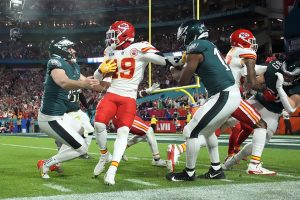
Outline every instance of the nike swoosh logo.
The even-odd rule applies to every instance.
[[[220,172],[214,175],[211,175],[210,173],[210,178],[213,178],[221,174],[223,172]]]

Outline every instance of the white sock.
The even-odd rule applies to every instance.
[[[265,144],[266,140],[266,138],[267,130],[262,128],[258,128],[254,129],[254,130],[252,142],[253,143],[252,148],[252,156],[250,162],[255,163],[259,163],[260,161],[261,156],[264,149]]]
[[[244,157],[250,156],[252,152],[252,142],[249,142],[251,143],[247,143],[235,156],[234,154],[234,157],[237,162],[241,161]]]
[[[129,147],[142,141],[145,140],[146,136],[147,135],[142,136],[138,135],[134,135],[133,137],[128,140],[127,145]]]
[[[63,144],[58,153],[59,154],[57,154],[51,158],[52,159],[47,160],[45,165],[49,167],[54,164],[55,164],[66,161],[79,157],[79,156],[87,153],[87,147],[86,145],[82,145],[80,148],[76,149],[76,150],[64,144]]]
[[[150,128],[146,134],[147,140],[152,152],[153,157],[156,156],[155,159],[161,158],[160,157],[158,147],[157,141],[155,137],[154,132],[152,128]]]
[[[107,148],[107,134],[106,125],[102,123],[96,122],[95,123],[95,134],[96,140],[99,146],[100,150],[106,150]]]
[[[127,141],[129,132],[129,128],[125,126],[122,127],[117,129],[117,135],[116,139],[114,143],[114,149],[113,156],[112,160],[119,163],[125,151],[127,145]]]
[[[197,157],[198,157],[198,153],[200,149],[200,142],[199,137],[197,138],[187,138],[186,143],[186,168],[191,169],[195,169]],[[193,173],[192,171],[191,173]]]
[[[209,153],[211,163],[220,163],[219,153],[218,148],[218,140],[215,134],[214,133],[206,137],[207,148]]]

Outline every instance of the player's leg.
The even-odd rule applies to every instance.
[[[236,154],[240,151],[240,147],[242,143],[246,140],[253,131],[253,128],[248,125],[244,123],[241,123],[241,130],[239,134],[235,144],[234,145],[235,154]]]
[[[69,123],[72,119],[69,115],[64,115],[63,117],[53,118],[49,118],[49,116],[39,113],[38,121],[40,129],[46,132],[49,136],[54,138],[58,141],[70,147],[59,151],[57,154],[47,160],[38,162],[38,166],[41,170],[41,174],[43,178],[49,178],[48,174],[50,166],[69,160],[73,159],[77,157],[86,153],[87,151],[87,146],[84,140],[80,134],[74,130],[74,126]]]
[[[235,125],[236,126],[231,127],[231,133],[229,139],[228,147],[228,151],[227,158],[226,159],[233,156],[235,152],[234,151],[234,146],[241,130],[241,124],[239,123]]]
[[[213,132],[222,125],[230,115],[238,106],[241,98],[238,89],[234,87],[228,88],[229,91],[224,91],[210,98],[210,100],[196,112],[192,119],[185,127],[183,131],[184,136],[187,138],[186,141],[187,150],[186,155],[186,168],[180,173],[171,173],[167,175],[167,180],[178,181],[190,181],[195,179],[195,170],[196,162],[198,154],[200,147],[199,134],[203,135],[207,140],[207,147],[210,154],[211,166],[210,170],[203,176],[206,178],[224,178],[225,176],[221,168],[220,164],[218,148],[217,138]]]
[[[266,131],[267,126],[266,122],[261,118],[260,114],[256,111],[254,107],[247,102],[243,100],[240,104],[239,108],[231,115],[241,122],[245,123],[250,126],[254,128],[253,135],[252,155],[250,160],[250,164],[253,164],[258,165],[260,162],[261,156],[264,148],[267,131],[267,129]],[[237,158],[241,158],[238,156],[234,158],[236,162],[240,162]],[[225,163],[225,167],[227,165],[226,164],[227,160]]]
[[[117,130],[117,135],[116,139],[114,143],[114,149],[111,166],[110,166],[105,175],[104,180],[105,184],[111,185],[115,185],[115,180],[114,180],[118,166],[123,154],[124,154],[127,144],[128,136],[130,128],[128,128],[132,126],[136,112],[136,100],[132,98],[124,97],[120,97],[115,100],[118,101],[118,107],[116,115],[116,117],[118,121],[119,127]]]
[[[105,168],[105,164],[111,161],[112,157],[108,150],[107,149],[107,131],[106,127],[110,120],[114,117],[117,110],[117,107],[114,101],[114,95],[110,93],[106,93],[106,94],[97,105],[95,116],[95,121],[94,125],[95,129],[95,135],[97,143],[100,149],[100,157],[98,162],[94,169],[93,173],[96,178],[100,173],[102,173],[103,172]]]

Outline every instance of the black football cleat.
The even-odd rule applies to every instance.
[[[166,176],[167,180],[172,181],[194,181],[196,178],[196,173],[194,172],[195,173],[191,176],[189,176],[185,169],[181,172],[177,173],[172,172],[167,174]]]
[[[210,167],[208,172],[202,175],[198,176],[198,178],[213,179],[226,179],[225,173],[224,172],[222,168],[218,169],[220,170],[215,170],[211,167]]]

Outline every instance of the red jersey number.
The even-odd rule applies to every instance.
[[[124,71],[120,72],[118,71],[118,67],[115,73],[112,77],[114,79],[122,78],[127,79],[131,79],[133,77],[135,70],[135,59],[133,58],[123,58],[121,61],[121,69]],[[116,62],[117,62],[116,58],[115,61]]]

